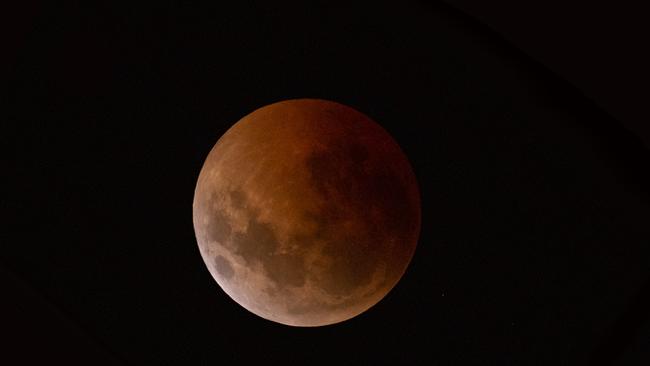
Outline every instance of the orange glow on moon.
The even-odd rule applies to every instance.
[[[240,120],[220,138],[209,154],[200,172],[195,192],[193,207],[194,227],[200,251],[208,269],[221,288],[236,302],[253,313],[266,319],[293,326],[321,326],[347,320],[367,310],[383,298],[401,278],[415,251],[420,228],[420,200],[416,178],[406,157],[389,134],[367,116],[343,104],[317,99],[294,99],[271,104],[254,111]]]

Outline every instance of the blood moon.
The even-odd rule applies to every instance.
[[[380,301],[401,278],[415,251],[420,228],[420,199],[416,178],[406,157],[392,137],[370,118],[352,108],[335,102],[317,99],[295,99],[274,103],[253,111],[235,124],[220,138],[207,157],[198,177],[193,204],[193,222],[200,252],[211,274],[223,290],[240,305],[265,319],[293,326],[319,326],[341,322],[360,314]]]

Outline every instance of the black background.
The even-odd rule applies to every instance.
[[[649,212],[647,135],[630,109],[638,95],[629,87],[610,97],[582,82],[588,74],[572,79],[565,62],[544,67],[465,14],[439,3],[405,2],[363,6],[290,3],[182,4],[162,1],[153,6],[108,2],[25,5],[15,41],[9,45],[16,55],[9,67],[9,121],[2,134],[9,161],[5,207],[9,213],[2,239],[3,286],[6,290],[3,332],[10,336],[7,357],[105,364],[287,363],[292,364],[629,364],[648,357]],[[200,257],[192,228],[191,205],[194,185],[205,156],[222,133],[241,117],[264,104],[296,97],[315,97],[340,101],[371,116],[395,137],[411,160],[422,191],[423,223],[419,246],[410,267],[398,286],[373,309],[345,323],[321,328],[290,328],[258,318],[231,301],[211,278]],[[508,37],[526,50],[522,37]],[[604,82],[630,85],[612,77]]]

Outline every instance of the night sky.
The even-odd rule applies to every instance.
[[[368,7],[311,3],[248,2],[187,4],[161,1],[153,5],[88,2],[24,6],[25,22],[11,46],[16,56],[9,69],[9,117],[0,134],[9,159],[2,204],[8,213],[1,239],[0,276],[5,293],[0,328],[11,339],[4,357],[86,364],[150,365],[169,364],[422,364],[523,365],[626,364],[650,359],[650,153],[642,141],[650,141],[634,118],[620,122],[613,117],[626,103],[599,105],[608,96],[585,97],[584,92],[467,15],[446,5],[406,2]],[[292,328],[261,319],[233,302],[212,279],[199,253],[192,225],[192,199],[202,162],[219,137],[240,118],[264,105],[290,98],[324,98],[346,104],[370,116],[393,136],[413,165],[422,196],[422,229],[417,251],[401,282],[379,304],[350,321],[321,328]]]

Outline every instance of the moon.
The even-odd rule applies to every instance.
[[[291,99],[264,106],[243,117],[219,139],[208,155],[199,174],[193,201],[193,223],[200,253],[209,271],[223,291],[244,308],[265,319],[292,326],[312,327],[338,323],[359,315],[383,299],[402,277],[415,252],[421,224],[420,195],[416,178],[407,158],[393,138],[378,124],[357,110],[339,103],[320,99]]]

